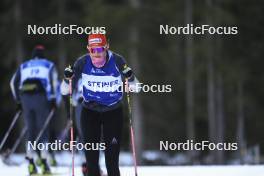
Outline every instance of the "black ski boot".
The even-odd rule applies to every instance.
[[[47,165],[47,160],[45,159],[41,159],[41,167],[40,165],[42,174],[51,174],[50,168],[48,164]]]
[[[88,176],[88,169],[86,163],[84,163],[86,162],[82,163],[82,170],[83,176]]]

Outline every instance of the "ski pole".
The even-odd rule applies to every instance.
[[[9,150],[5,157],[5,159],[9,158],[9,156],[13,154],[16,150],[23,138],[27,130],[27,127],[23,127],[23,128],[19,136],[15,142],[14,145],[10,151]]]
[[[10,126],[3,139],[0,145],[0,150],[1,150],[5,143],[10,133],[14,126],[22,111],[20,109],[15,115],[13,120]]]
[[[73,144],[74,136],[73,123],[72,110],[73,112],[72,105],[73,107],[72,103],[73,99],[72,101],[72,79],[69,79],[69,87],[70,91],[69,89],[70,106],[70,111],[69,109],[70,117],[71,124],[70,133],[70,138],[71,138],[70,140],[72,156],[72,176],[74,176],[74,153]]]
[[[132,148],[133,156],[134,166],[135,172],[135,176],[138,176],[137,170],[137,166],[136,151],[135,147],[134,132],[132,121],[132,112],[130,98],[129,88],[128,83],[128,79],[126,79],[127,96],[127,100],[129,113],[129,117],[130,131],[131,144]]]
[[[56,109],[52,109],[49,114],[43,126],[36,139],[35,142],[38,143],[40,139],[47,127],[50,121],[54,114],[55,110]]]

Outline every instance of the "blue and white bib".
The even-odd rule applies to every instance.
[[[53,63],[45,59],[33,59],[23,63],[20,67],[20,72],[21,76],[20,83],[20,89],[26,80],[31,79],[40,80],[41,83],[47,94],[48,100],[51,95],[51,87],[50,72],[53,66]]]
[[[82,79],[83,97],[85,102],[95,101],[96,102],[103,105],[110,106],[115,104],[121,100],[123,95],[122,91],[121,90],[122,84],[122,80],[121,75],[118,68],[117,67],[115,62],[114,55],[109,50],[109,59],[107,63],[101,68],[97,68],[92,64],[91,59],[89,55],[86,56],[86,63],[83,69],[82,74]]]

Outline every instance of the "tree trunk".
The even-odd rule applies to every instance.
[[[59,66],[58,70],[59,68],[59,73],[63,73],[66,63],[66,57],[65,42],[64,35],[60,35],[58,38],[58,50]],[[63,25],[65,22],[65,0],[59,0],[58,7],[58,14],[59,20]]]
[[[133,117],[132,117],[135,130],[135,138],[136,148],[137,154],[138,164],[140,164],[142,159],[143,144],[143,140],[142,123],[142,111],[140,103],[140,99],[138,95],[134,95],[132,101],[132,113]],[[138,42],[139,44],[139,32],[136,24],[131,23],[133,24],[130,28],[130,36],[131,46],[129,52],[129,57],[132,62],[132,67],[137,69],[137,74],[139,74],[140,70],[139,61],[138,63],[139,57],[137,47]],[[140,7],[140,0],[129,0],[130,4],[133,9],[139,9]]]
[[[24,56],[23,47],[23,38],[21,32],[22,31],[21,26],[22,22],[21,17],[22,17],[22,13],[21,2],[23,1],[17,0],[15,2],[14,12],[15,30],[16,39],[15,40],[15,51],[16,67],[18,68],[23,61]],[[18,121],[18,129],[16,130],[20,131],[16,134],[19,134],[23,127],[23,120],[21,117]],[[23,150],[23,146],[21,144],[16,151],[21,151]],[[24,143],[24,142],[25,141],[21,142]]]
[[[245,119],[244,112],[243,108],[244,110],[243,89],[243,82],[240,80],[237,85],[238,94],[237,95],[237,139],[239,148],[238,153],[239,151],[240,163],[243,164],[244,164],[244,159],[243,159],[246,152],[246,144],[244,130],[245,132],[244,117]]]
[[[223,77],[221,73],[221,70],[218,70],[216,81],[216,139],[217,143],[223,143],[224,141],[224,128],[225,128],[224,124],[225,120],[224,107],[224,90]],[[220,67],[224,61],[223,60],[222,42],[222,38],[220,35],[216,40],[216,62],[217,62]],[[216,160],[217,164],[224,164],[224,157],[225,151],[223,150],[217,150],[216,153]],[[217,13],[216,19],[218,20],[217,24],[221,25],[221,22],[223,18],[222,15],[222,13]],[[222,0],[216,0],[216,1],[215,5],[219,6],[220,9],[221,5]]]
[[[23,59],[23,41],[21,33],[22,29],[21,28],[21,22],[22,24],[21,17],[22,15],[21,2],[20,0],[16,0],[15,4],[14,13],[15,29],[16,41],[15,45],[16,61],[16,65],[18,66],[22,63]]]
[[[63,76],[64,70],[66,66],[66,52],[65,37],[64,35],[60,35],[58,36],[57,47],[57,56],[58,58],[57,67],[59,75]],[[58,108],[55,115],[56,115],[56,118],[54,118],[54,122],[56,125],[56,129],[54,129],[54,133],[58,133],[57,129],[60,129],[65,127],[67,119],[64,117],[68,116],[68,112],[67,114],[66,110],[65,106],[61,106],[61,108]],[[57,6],[58,20],[63,26],[65,23],[66,16],[65,9],[66,1],[64,0],[60,0],[57,2]],[[58,78],[62,80],[64,78]],[[74,132],[76,132],[75,130]]]
[[[193,39],[192,35],[187,35],[186,38],[186,87],[186,113],[187,135],[187,139],[195,141],[195,134],[194,115],[194,103],[193,78]],[[185,3],[185,18],[186,24],[192,24],[192,0],[186,0]],[[191,159],[193,159],[194,155],[194,151],[190,150],[189,152],[188,150],[188,154]]]
[[[223,107],[224,102],[223,85],[222,75],[219,73],[218,72],[217,79],[216,97],[217,113],[216,124],[216,139],[217,143],[223,143],[224,141],[224,105]],[[217,150],[216,153],[216,160],[217,164],[224,164],[224,151],[222,150]]]
[[[208,97],[208,114],[209,134],[209,138],[210,142],[215,142],[216,140],[215,141],[216,136],[215,131],[216,127],[215,124],[215,80],[214,82],[215,76],[214,77],[215,71],[214,65],[213,48],[213,44],[212,37],[209,33],[207,36],[207,61],[208,61],[207,65],[208,87],[208,93],[207,91]],[[212,0],[206,0],[206,3],[209,10],[211,10],[213,6],[212,4]],[[212,25],[212,17],[211,17],[208,12],[207,17],[207,23],[208,25]],[[211,151],[210,152],[210,158],[212,159],[211,162],[214,162],[215,160],[215,152]]]

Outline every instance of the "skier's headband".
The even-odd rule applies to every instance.
[[[88,38],[88,47],[102,47],[107,48],[107,40],[105,34],[90,34]]]

